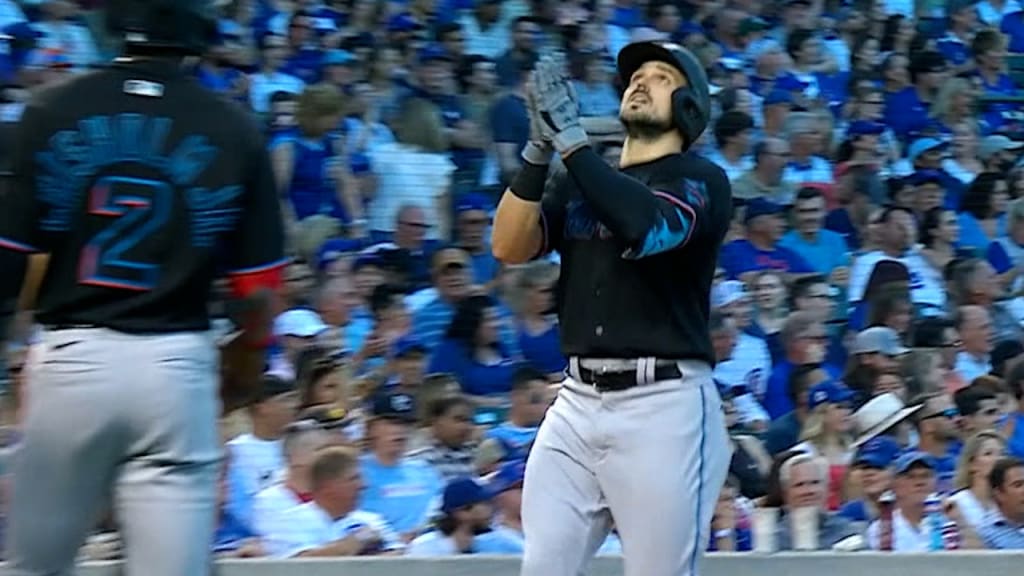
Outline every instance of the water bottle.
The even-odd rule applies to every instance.
[[[942,512],[942,501],[940,497],[936,492],[927,497],[924,503],[924,519],[929,538],[929,550],[935,551],[945,549],[942,532],[943,529],[944,519]]]
[[[895,501],[895,497],[892,491],[886,491],[879,497],[879,510],[880,514],[879,523],[879,549],[882,551],[893,551],[893,516]]]

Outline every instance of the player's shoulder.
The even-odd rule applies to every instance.
[[[710,186],[718,187],[724,189],[727,193],[729,190],[729,182],[728,177],[723,168],[711,160],[700,154],[693,151],[689,151],[678,157],[678,162],[684,177],[695,180],[699,180]]]

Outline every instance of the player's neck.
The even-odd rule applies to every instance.
[[[647,163],[674,154],[678,154],[683,148],[683,142],[681,136],[676,132],[663,133],[658,139],[642,139],[627,137],[623,145],[619,163],[621,168]]]

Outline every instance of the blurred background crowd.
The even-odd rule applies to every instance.
[[[539,54],[564,51],[593,143],[614,165],[622,144],[614,56],[630,41],[668,39],[689,47],[707,67],[715,100],[714,120],[694,149],[719,164],[732,181],[735,215],[710,300],[715,369],[736,452],[713,521],[710,550],[821,549],[938,550],[954,548],[1024,549],[1024,280],[1024,96],[1024,10],[1018,0],[510,0],[223,0],[217,43],[194,64],[196,81],[251,110],[265,131],[294,261],[287,270],[286,306],[274,323],[276,342],[257,395],[223,420],[225,461],[216,552],[233,557],[398,554],[522,553],[519,498],[524,462],[565,367],[554,310],[569,294],[558,291],[558,257],[507,268],[491,257],[488,241],[492,210],[518,166],[529,129],[522,87]],[[114,45],[103,29],[102,0],[0,0],[0,157],[6,152],[23,103],[35,89],[82,74],[112,58]],[[2,445],[14,451],[30,333],[17,325],[7,346]],[[101,520],[82,558],[117,558],[117,518]],[[22,265],[12,254],[0,255],[4,274]],[[2,294],[3,318],[13,316],[13,294]],[[601,552],[621,550],[613,530]]]

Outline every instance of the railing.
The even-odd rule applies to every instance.
[[[771,555],[751,554],[714,554],[705,560],[700,576],[732,576],[754,574],[758,576],[896,576],[959,576],[990,574],[1002,575],[1019,573],[1023,552],[948,552],[925,554],[859,553],[788,553]],[[283,561],[249,560],[225,561],[218,564],[215,576],[288,576],[294,574],[309,576],[388,576],[396,574],[407,576],[519,576],[519,558],[474,556],[437,559],[388,558],[340,560],[291,560]],[[622,559],[615,557],[606,557],[595,560],[589,576],[622,576]],[[122,576],[119,563],[94,563],[81,566],[77,576]]]

